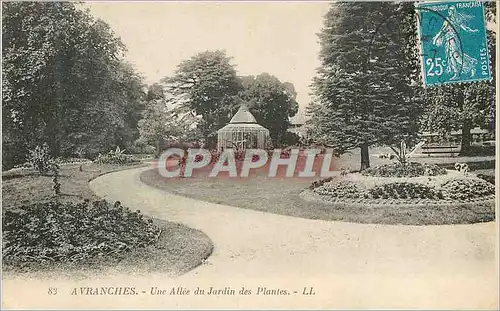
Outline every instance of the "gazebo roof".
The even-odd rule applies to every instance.
[[[266,128],[256,123],[230,123],[225,126],[217,131],[218,132],[226,132],[245,131],[256,132],[260,131],[265,132],[269,132]]]
[[[254,116],[253,116],[245,105],[241,105],[239,109],[233,117],[229,123],[230,124],[257,124],[257,122]]]

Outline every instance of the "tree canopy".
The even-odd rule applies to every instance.
[[[291,82],[282,82],[272,75],[265,73],[255,76],[238,76],[235,68],[231,63],[231,58],[226,55],[224,51],[207,51],[199,53],[187,60],[181,62],[173,76],[162,79],[165,93],[174,101],[178,103],[176,110],[191,110],[194,115],[200,116],[197,126],[208,146],[214,147],[217,137],[217,131],[228,123],[241,104],[246,104],[254,115],[259,123],[270,130],[270,134],[275,144],[279,145],[285,143],[287,131],[290,125],[289,118],[297,113],[298,107],[296,100],[296,90]]]
[[[162,80],[168,92],[178,99],[176,100],[182,101],[197,115],[201,116],[199,127],[205,141],[209,146],[213,146],[216,142],[216,131],[222,127],[229,121],[231,108],[237,104],[236,96],[242,89],[241,83],[231,62],[231,58],[227,56],[225,51],[207,51],[199,53],[187,60],[180,63],[173,77],[168,77]]]
[[[264,73],[257,76],[247,76],[241,77],[243,87],[243,91],[240,92],[239,96],[247,105],[259,124],[267,128],[275,146],[286,144],[287,132],[290,126],[290,117],[294,116],[298,110],[298,104],[295,99],[297,94],[292,83],[286,82],[282,82],[277,78],[267,73]]]
[[[3,121],[4,157],[9,161],[20,162],[27,149],[47,142],[54,156],[74,154],[78,152],[90,155],[118,146],[123,147],[138,136],[137,125],[144,98],[142,79],[131,66],[123,61],[125,47],[106,23],[91,16],[89,12],[81,9],[76,3],[62,2],[3,2],[2,52],[3,94]]]
[[[381,3],[357,2],[341,2],[332,4],[330,9],[325,16],[324,26],[319,35],[321,47],[320,56],[321,65],[313,82],[314,104],[308,109],[313,115],[309,122],[319,142],[332,146],[339,154],[354,148],[361,148],[361,170],[369,166],[368,146],[376,144],[397,145],[402,139],[411,141],[416,135],[418,130],[418,117],[422,108],[419,94],[421,87],[418,82],[418,61],[412,61],[413,49],[407,49],[412,36],[416,33],[411,22],[412,15],[407,12],[413,9],[413,4],[385,2]]]

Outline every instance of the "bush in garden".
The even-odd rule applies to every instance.
[[[117,164],[119,165],[132,164],[140,162],[141,161],[137,159],[131,155],[125,154],[124,153],[125,149],[121,150],[118,146],[114,151],[112,150],[106,154],[99,154],[95,160],[92,162],[99,164]]]
[[[445,182],[442,186],[446,199],[447,198],[454,200],[465,200],[474,198],[478,198],[486,196],[495,194],[495,187],[490,183],[486,181],[477,179],[456,179]]]
[[[20,266],[30,263],[59,262],[79,262],[102,258],[110,259],[114,258],[119,259],[125,253],[133,249],[142,248],[155,243],[160,233],[160,229],[152,224],[152,220],[146,221],[139,211],[132,212],[117,202],[113,205],[103,200],[91,202],[87,200],[80,203],[65,202],[67,203],[55,202],[41,203],[24,206],[14,211],[5,211],[3,219],[3,259],[5,264]]]
[[[333,180],[333,177],[329,177],[327,178],[315,181],[309,186],[310,191],[311,190],[323,185],[324,184]]]
[[[443,199],[443,195],[440,191],[422,184],[405,182],[399,182],[395,183],[389,183],[380,185],[369,189],[369,196],[375,199],[418,199],[416,198],[425,199]]]
[[[28,159],[28,164],[37,171],[41,174],[46,174],[50,172],[55,172],[59,170],[59,167],[56,161],[50,154],[49,146],[46,143],[41,146],[36,146],[33,150],[29,150]]]
[[[338,180],[336,181],[324,182],[321,186],[316,187],[313,191],[320,195],[324,195],[332,197],[347,198],[356,198],[363,197],[364,189],[354,182],[342,180]]]
[[[482,174],[477,174],[477,178],[478,177],[494,185],[495,185],[495,176],[488,175]]]
[[[83,158],[78,158],[72,157],[66,158],[58,157],[60,158],[56,158],[56,163],[61,164],[80,164],[85,163],[90,161],[89,159]]]
[[[365,176],[384,177],[407,177],[430,176],[442,175],[446,174],[446,170],[438,165],[431,165],[423,164],[415,162],[409,162],[404,165],[400,163],[395,163],[387,164],[366,169],[360,173]]]

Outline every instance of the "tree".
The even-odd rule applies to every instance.
[[[287,131],[290,126],[290,117],[294,116],[298,110],[298,104],[295,99],[296,93],[293,84],[287,82],[283,83],[273,76],[267,73],[264,73],[257,76],[247,76],[241,78],[244,90],[240,92],[239,96],[247,105],[259,124],[267,128],[275,146],[285,144],[290,140],[290,136]]]
[[[131,67],[122,60],[126,48],[104,22],[93,18],[88,11],[80,9],[76,3],[62,2],[9,2],[3,4],[2,46],[3,100],[3,137],[7,142],[7,155],[13,152],[16,163],[22,160],[28,149],[47,142],[53,156],[71,155],[82,149],[91,154],[124,144],[138,134],[136,127],[144,96],[142,80]]]
[[[173,77],[167,77],[161,81],[167,86],[168,92],[180,99],[185,101],[187,106],[197,115],[201,116],[199,128],[207,145],[212,146],[216,143],[216,131],[224,126],[229,121],[231,108],[237,105],[237,101],[236,96],[242,88],[234,67],[230,62],[231,58],[227,57],[224,51],[207,51],[198,54],[189,59],[182,62],[178,67]]]
[[[142,119],[138,122],[138,126],[140,134],[140,140],[156,147],[157,153],[161,152],[162,144],[165,140],[175,140],[180,141],[195,140],[197,136],[196,125],[197,118],[190,111],[186,111],[185,107],[181,105],[172,97],[167,97],[163,88],[160,84],[153,84],[148,89],[147,96],[148,100],[145,108],[142,114]]]
[[[421,90],[418,77],[418,61],[413,59],[414,49],[411,45],[411,38],[416,33],[414,27],[408,20],[414,18],[412,3],[393,3],[345,2],[332,4],[325,17],[324,27],[319,35],[321,47],[320,56],[321,65],[313,82],[314,102],[307,111],[313,114],[308,126],[313,127],[318,142],[331,146],[340,154],[354,148],[361,148],[361,169],[369,168],[369,146],[377,144],[396,146],[403,140],[413,143],[418,131],[418,116],[422,108],[418,94]]]

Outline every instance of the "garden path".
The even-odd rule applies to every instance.
[[[213,241],[214,251],[206,263],[178,278],[170,280],[161,275],[126,275],[100,278],[99,283],[135,286],[148,292],[133,300],[109,297],[74,297],[58,307],[73,307],[80,301],[85,307],[172,308],[273,308],[423,308],[430,309],[487,308],[496,309],[498,304],[498,292],[496,256],[497,231],[496,223],[444,226],[397,226],[357,224],[296,218],[204,202],[167,193],[143,184],[138,176],[147,168],[138,168],[104,175],[92,181],[90,185],[97,195],[109,200],[118,200],[132,209],[154,217],[182,223],[205,232]],[[191,296],[151,296],[149,292],[153,286],[169,290],[174,286],[183,286],[191,289]],[[192,290],[199,286],[201,289],[230,287],[236,291],[236,295],[216,296],[194,296]],[[289,291],[290,295],[254,295],[258,287],[266,287],[268,291],[280,288]],[[253,291],[253,295],[241,296],[237,294],[242,286]],[[304,289],[309,294],[311,285],[316,295],[303,295]],[[72,282],[70,286],[79,286]]]
[[[167,193],[140,183],[139,175],[145,168],[108,174],[97,179],[90,184],[96,194],[111,200],[120,200],[126,206],[139,209],[146,214],[171,221],[180,222],[205,232],[214,242],[214,251],[207,263],[183,276],[178,280],[213,280],[218,287],[242,285],[265,278],[268,282],[260,282],[262,286],[283,282],[285,277],[288,288],[302,292],[304,286],[315,286],[316,296],[329,307],[358,305],[366,307],[409,306],[413,303],[420,306],[430,306],[451,307],[485,307],[494,305],[497,291],[496,248],[496,223],[446,226],[401,226],[369,225],[302,219],[204,202]]]

